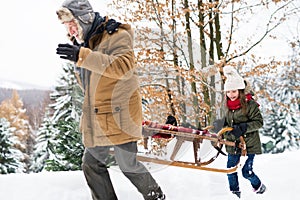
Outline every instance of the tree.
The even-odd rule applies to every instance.
[[[225,65],[234,65],[243,75],[252,76],[260,76],[263,70],[268,70],[269,66],[258,62],[268,62],[262,56],[249,53],[256,48],[268,37],[277,38],[270,34],[279,26],[288,20],[288,16],[297,15],[296,5],[292,0],[286,1],[273,1],[269,0],[263,1],[218,1],[186,0],[182,1],[170,0],[148,0],[139,2],[118,0],[113,2],[113,8],[118,9],[118,14],[124,15],[119,18],[136,26],[136,46],[137,62],[140,67],[139,71],[142,84],[153,90],[149,85],[154,84],[160,84],[176,98],[166,99],[167,105],[173,105],[173,108],[167,107],[151,115],[153,120],[161,120],[161,114],[167,115],[174,113],[179,122],[191,121],[194,125],[198,126],[198,122],[203,126],[211,124],[214,119],[223,116],[221,107],[223,98],[222,87],[224,78],[222,70]],[[152,101],[159,103],[163,102],[162,97],[158,96],[159,92],[147,91],[143,88],[142,93],[147,95],[151,94]],[[259,14],[265,14],[261,18]],[[161,91],[161,87],[155,87]],[[250,30],[245,33],[245,29]]]
[[[269,138],[264,146],[264,151],[266,152],[277,153],[282,152],[288,149],[298,149],[300,146],[300,126],[298,122],[300,121],[300,99],[299,101],[300,91],[299,92],[300,84],[299,82],[300,78],[300,62],[298,57],[299,53],[299,47],[297,52],[296,50],[291,59],[291,64],[285,65],[278,69],[278,74],[273,82],[279,82],[282,84],[278,87],[270,87],[270,90],[267,91],[270,102],[270,108],[265,118],[266,124],[262,133]]]
[[[33,160],[33,164],[30,169],[31,171],[36,172],[40,172],[44,170],[46,165],[47,160],[50,158],[50,153],[51,153],[49,145],[49,143],[53,134],[57,135],[55,134],[58,130],[54,128],[54,123],[53,125],[51,120],[49,108],[46,112],[41,125],[37,132],[38,132],[38,136],[36,138],[36,144],[34,147]]]
[[[19,142],[17,137],[13,135],[14,128],[10,127],[10,123],[4,118],[0,118],[0,174],[5,174],[12,173],[21,172],[25,171],[25,166],[23,162],[24,156],[24,155],[20,150],[15,147],[15,144],[19,144],[21,142]]]
[[[79,121],[81,110],[81,106],[83,98],[83,94],[81,89],[77,83],[74,71],[75,66],[71,64],[68,64],[63,67],[64,72],[61,77],[58,86],[55,87],[55,91],[50,94],[50,98],[54,103],[50,104],[48,109],[52,111],[51,117],[48,119],[49,116],[45,116],[44,122],[41,129],[38,132],[38,141],[35,147],[36,152],[36,156],[35,160],[40,162],[36,166],[35,170],[39,171],[43,169],[50,171],[75,170],[81,169],[81,159],[84,148],[81,141],[81,135],[79,131]]]
[[[81,142],[81,135],[78,129],[78,122],[74,121],[66,121],[60,120],[55,126],[58,130],[58,134],[55,135],[48,144],[48,147],[52,154],[46,162],[45,169],[49,171],[60,171],[77,170],[81,170],[81,163],[82,163],[81,159],[83,155],[83,146]]]
[[[33,147],[35,138],[31,129],[31,127],[28,120],[28,116],[26,114],[26,109],[23,108],[23,103],[18,94],[16,90],[13,90],[12,97],[13,98],[5,100],[1,103],[0,108],[0,117],[5,118],[9,121],[11,127],[13,127],[13,135],[17,137],[20,142],[16,143],[15,146],[18,149],[24,154],[23,158],[24,158],[23,162],[25,163],[26,167],[24,172],[29,172],[29,170],[31,163],[31,155],[33,150],[32,147]]]

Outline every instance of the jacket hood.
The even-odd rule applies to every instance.
[[[95,18],[95,13],[94,13],[92,8],[88,1],[82,1],[66,0],[62,5],[62,7],[57,10],[56,13],[58,17],[58,18],[62,23],[71,21],[73,20],[77,26],[78,28],[79,40],[81,40],[77,42],[81,43],[83,42],[92,25]],[[72,37],[71,35],[70,38]]]

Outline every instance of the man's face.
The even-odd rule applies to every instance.
[[[74,36],[78,41],[79,37],[79,34],[78,27],[74,20],[70,20],[72,21],[62,23],[65,25],[65,26],[69,34],[69,35]]]

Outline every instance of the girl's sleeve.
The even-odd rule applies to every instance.
[[[249,106],[248,119],[249,119],[247,123],[247,132],[251,132],[256,131],[262,127],[263,125],[263,118],[260,111],[259,106],[255,101],[251,101],[249,102]]]

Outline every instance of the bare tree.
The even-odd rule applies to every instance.
[[[299,15],[299,6],[292,0],[280,0],[246,1],[234,0],[230,1],[198,0],[147,0],[141,1],[125,0],[115,0],[111,5],[119,11],[120,20],[127,22],[136,27],[136,48],[137,62],[140,67],[140,75],[143,85],[153,85],[153,87],[143,87],[151,91],[150,99],[154,102],[169,105],[152,112],[157,112],[151,115],[151,119],[160,120],[165,115],[172,114],[182,122],[188,120],[197,126],[205,126],[221,115],[223,78],[222,68],[226,65],[233,65],[245,75],[253,75],[260,76],[260,72],[269,66],[258,62],[257,55],[251,52],[260,45],[265,39],[276,36],[270,34],[278,27],[286,22],[290,16]],[[255,17],[260,13],[264,13],[264,18],[258,22],[266,22],[261,25],[259,31],[255,31],[253,24],[257,25]],[[155,92],[154,87],[158,91],[165,90],[166,101],[162,101],[161,92]],[[246,26],[250,30],[243,35]],[[150,95],[150,91],[144,93]],[[157,84],[163,86],[158,88]]]

